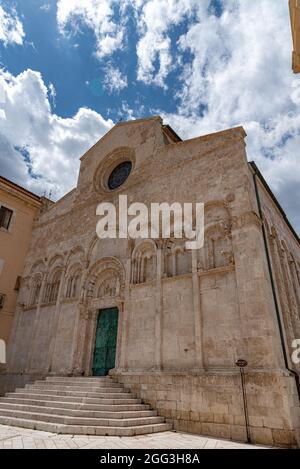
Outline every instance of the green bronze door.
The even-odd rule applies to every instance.
[[[94,376],[100,376],[107,375],[110,369],[115,368],[115,360],[118,324],[118,307],[100,310],[97,322],[95,345],[92,371]]]

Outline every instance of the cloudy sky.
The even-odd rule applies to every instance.
[[[160,114],[182,138],[189,138],[242,124],[247,132],[248,159],[256,161],[296,229],[300,232],[300,77],[291,72],[291,36],[287,0],[25,0],[0,0],[0,173],[40,194],[51,191],[55,200],[76,185],[80,156],[118,121]]]

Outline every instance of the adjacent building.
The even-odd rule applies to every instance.
[[[289,0],[289,6],[290,10],[291,22],[293,41],[293,69],[295,73],[300,73],[300,0]]]
[[[245,131],[240,127],[184,141],[157,116],[147,119],[118,123],[82,157],[77,186],[37,218],[30,236],[31,224],[20,238],[30,244],[24,269],[10,342],[6,380],[12,386],[43,376],[97,376],[109,373],[132,390],[172,423],[175,429],[239,440],[245,440],[245,420],[239,369],[235,364],[238,359],[247,360],[246,387],[251,437],[257,443],[295,447],[300,444],[299,365],[292,361],[293,341],[300,337],[300,246],[299,239],[256,166],[247,162],[245,147]],[[109,202],[118,207],[120,195],[127,195],[128,203],[142,202],[149,207],[151,203],[202,202],[205,207],[205,246],[198,250],[188,250],[185,238],[128,239],[99,239],[96,234],[96,208],[100,202]],[[23,258],[18,264],[7,290],[13,289],[23,267]],[[40,202],[34,198],[23,207],[34,216]],[[14,211],[14,199],[11,195],[6,208]],[[12,228],[17,229],[18,211]],[[16,294],[9,306],[12,312]]]
[[[21,285],[21,280],[26,256],[31,238],[34,219],[40,211],[43,204],[41,197],[34,194],[1,176],[0,177],[0,339],[7,343],[9,338],[16,306],[17,295]]]

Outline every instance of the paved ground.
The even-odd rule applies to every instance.
[[[112,437],[96,436],[62,435],[8,426],[0,425],[0,449],[42,449],[46,448],[53,449],[75,449],[79,448],[86,449],[93,449],[97,448],[102,449],[148,449],[152,448],[157,449],[179,449],[183,448],[192,449],[210,449],[214,448],[218,449],[261,448],[256,446],[243,444],[217,439],[184,433],[166,432],[140,436],[132,437]]]

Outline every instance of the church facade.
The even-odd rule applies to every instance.
[[[137,394],[171,422],[175,429],[243,441],[246,435],[244,409],[239,368],[235,364],[238,359],[246,359],[245,380],[251,437],[254,443],[295,446],[300,444],[299,366],[293,358],[294,340],[300,338],[300,255],[299,240],[255,165],[247,162],[245,147],[245,133],[242,127],[183,141],[158,116],[148,119],[118,123],[82,157],[77,186],[36,220],[23,276],[8,353],[8,373],[0,378],[9,386],[41,376],[89,376],[110,374]],[[96,234],[96,208],[100,202],[109,202],[117,206],[119,194],[127,194],[128,203],[204,202],[205,218],[204,247],[198,250],[187,250],[184,239],[99,239]]]

